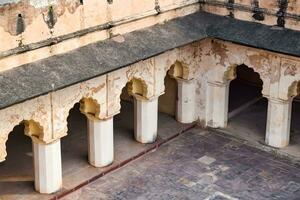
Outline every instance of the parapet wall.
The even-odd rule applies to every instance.
[[[282,27],[296,30],[300,30],[300,0],[201,0],[201,10],[220,15],[229,16],[237,19],[255,22],[264,24],[274,26]]]
[[[16,63],[10,65],[20,65],[32,62],[55,55],[64,53],[77,48],[118,35],[154,25],[159,23],[163,23],[168,20],[193,13],[199,10],[199,5],[198,0],[166,0],[162,1],[154,0],[50,0],[52,1],[44,0],[2,0],[0,3],[0,36],[1,40],[0,51],[0,62],[5,63]],[[11,67],[0,67],[0,71],[9,69]]]

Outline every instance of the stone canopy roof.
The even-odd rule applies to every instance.
[[[1,73],[0,76],[0,109],[4,108],[47,93],[90,79],[154,56],[175,48],[209,37],[276,52],[300,57],[300,32],[286,29],[280,29],[256,23],[241,21],[227,17],[219,16],[203,12],[198,12],[190,15],[172,20],[165,23],[129,33],[123,35],[125,41],[121,43],[109,39],[88,45],[69,52],[64,54],[54,56],[18,67]]]

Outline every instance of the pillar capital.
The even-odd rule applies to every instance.
[[[177,82],[177,83],[181,84],[179,83],[194,83],[195,81],[195,79],[191,78],[193,79],[185,79],[177,77],[174,77],[174,78]]]
[[[152,101],[157,100],[159,96],[153,96],[149,98],[147,98],[141,95],[137,94],[132,94],[132,95],[136,100],[143,101]]]
[[[99,118],[94,116],[87,116],[87,118],[88,120],[97,122],[102,121],[108,121],[112,119],[113,119],[114,116],[118,114],[119,114],[119,112],[113,115]]]
[[[228,86],[230,83],[230,81],[223,82],[215,81],[207,81],[207,83],[209,86],[216,87],[228,87]]]
[[[285,100],[283,99],[270,97],[264,96],[265,97],[268,99],[269,103],[282,104],[288,104],[292,102],[292,99]]]
[[[28,135],[31,139],[33,143],[38,144],[44,145],[48,145],[49,143],[49,145],[58,142],[56,141],[60,141],[61,137],[59,138],[53,138],[52,140],[44,141],[37,137],[33,135]]]

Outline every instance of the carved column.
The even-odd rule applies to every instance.
[[[266,136],[265,141],[268,145],[279,148],[287,146],[289,143],[290,135],[291,113],[292,104],[292,100],[284,101],[276,99],[273,99],[269,98],[268,105],[268,114],[267,121]]]
[[[103,167],[108,165],[112,163],[114,158],[114,152],[113,131],[113,119],[111,116],[111,118],[103,120],[93,119],[88,118],[88,153],[89,163],[94,166],[97,167]]]
[[[207,85],[206,109],[206,120],[207,126],[209,126],[215,128],[222,128],[227,126],[228,120],[228,109],[229,87],[229,82],[224,83],[212,82],[208,82]]]
[[[138,95],[134,95],[134,132],[135,138],[138,142],[145,143],[154,143],[157,137],[157,131],[158,109],[158,97],[155,97],[151,99],[146,99]]]
[[[53,193],[59,190],[62,186],[62,177],[61,154],[61,148],[60,139],[50,144],[46,144],[42,143],[36,139],[32,139],[34,159],[34,168],[35,184],[35,188],[38,192],[48,194]]]
[[[195,121],[195,109],[196,111],[195,104],[195,81],[193,80],[186,80],[177,78],[178,92],[177,96],[178,96],[177,102],[176,117],[177,121],[181,122],[182,123],[191,123]]]

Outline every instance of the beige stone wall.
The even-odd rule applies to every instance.
[[[20,65],[32,62],[55,55],[64,53],[77,48],[118,35],[154,25],[178,17],[190,14],[199,10],[199,4],[197,0],[166,0],[162,1],[150,0],[114,0],[112,4],[105,0],[42,0],[38,1],[32,0],[22,0],[7,4],[0,5],[0,36],[1,40],[0,51],[0,71],[7,70]]]
[[[285,23],[284,27],[289,29],[300,30],[300,0],[286,0],[287,4],[284,4],[285,0],[281,5],[278,0],[255,0],[257,1],[249,0],[234,0],[230,4],[228,0],[207,0],[203,1],[201,6],[202,10],[212,13],[225,16],[231,16],[237,19],[255,22],[264,24],[272,26],[277,25],[278,15],[280,12],[284,12],[284,19]],[[263,18],[259,17],[263,16]]]

